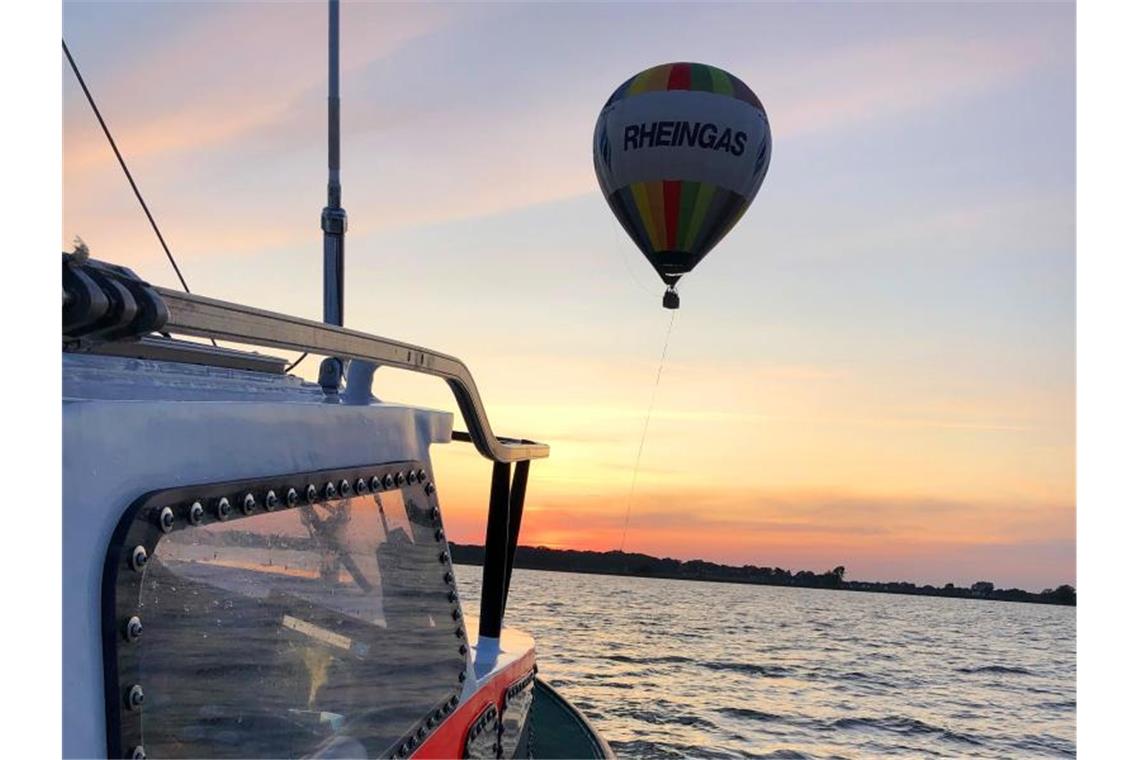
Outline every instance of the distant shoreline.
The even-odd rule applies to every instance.
[[[991,583],[982,580],[969,587],[918,585],[906,581],[876,582],[844,580],[845,570],[842,566],[823,573],[808,571],[791,572],[780,568],[722,565],[701,560],[682,561],[616,551],[602,552],[519,546],[516,552],[515,563],[516,568],[575,573],[819,589],[1015,602],[1076,606],[1076,590],[1066,585],[1036,593],[1018,589],[998,589]],[[484,553],[483,546],[450,543],[453,564],[482,566]]]

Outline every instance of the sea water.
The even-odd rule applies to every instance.
[[[619,757],[736,757],[805,758],[950,757],[1058,757],[1075,755],[1076,673],[1075,608],[1018,603],[518,570],[514,572],[505,624],[531,633],[537,640],[539,673],[588,716]],[[457,566],[465,612],[477,614],[481,568]]]

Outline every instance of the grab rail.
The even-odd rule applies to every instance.
[[[493,433],[472,375],[462,361],[451,356],[409,344],[323,323],[160,287],[153,287],[168,308],[169,316],[163,329],[168,332],[267,347],[301,351],[344,359],[357,359],[384,366],[438,377],[448,383],[468,428],[467,433],[455,432],[454,439],[463,440],[466,436],[483,456],[496,462],[509,463],[549,457],[549,445],[526,440],[499,438]]]
[[[549,456],[549,446],[534,441],[495,437],[471,373],[460,359],[417,346],[332,325],[152,285],[143,281],[128,268],[89,258],[85,246],[62,255],[63,313],[63,350],[91,350],[107,352],[108,347],[123,342],[137,343],[151,333],[180,334],[251,345],[307,352],[343,360],[348,358],[369,365],[354,391],[365,399],[370,398],[371,374],[378,365],[439,377],[449,385],[469,430],[455,433],[455,440],[469,440],[483,456],[498,463],[522,462]]]

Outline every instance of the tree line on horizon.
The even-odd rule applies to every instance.
[[[516,550],[515,567],[527,569],[649,577],[872,592],[1054,604],[1076,606],[1076,592],[1073,586],[1066,584],[1036,593],[1017,588],[999,589],[991,581],[977,581],[969,587],[959,587],[950,582],[942,586],[920,585],[905,581],[878,582],[847,580],[844,565],[821,573],[808,570],[792,571],[783,568],[751,565],[733,566],[698,560],[685,561],[614,550],[605,552],[520,546]],[[483,565],[483,546],[450,544],[452,561],[457,564]]]

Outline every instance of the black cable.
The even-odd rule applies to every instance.
[[[66,44],[66,40],[61,40],[64,52],[75,75],[128,181],[180,282],[186,293],[191,293],[187,283],[138,188],[83,78]],[[211,343],[217,348],[217,341],[210,337]]]
[[[187,283],[138,188],[95,102],[93,97],[84,80],[64,40],[62,40],[63,50],[76,77],[130,185],[157,237],[185,292],[190,293],[190,289]],[[290,372],[304,359],[309,355],[306,351],[296,360],[286,368],[285,373]],[[217,342],[211,337],[211,342],[216,348]]]
[[[309,355],[307,351],[299,357],[291,364],[286,367],[285,374],[291,371],[298,365]]]
[[[137,186],[79,70],[64,40],[63,49],[71,67],[123,171],[134,193],[153,229],[185,292],[190,293],[190,289]]]

